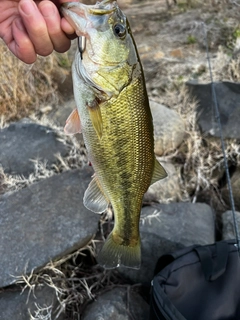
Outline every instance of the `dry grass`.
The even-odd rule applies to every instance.
[[[186,137],[181,146],[177,149],[175,153],[167,154],[165,158],[172,161],[180,170],[180,179],[182,186],[182,200],[195,202],[199,193],[206,192],[215,192],[219,197],[219,182],[224,174],[224,162],[220,139],[206,136],[201,133],[197,123],[197,116],[196,111],[198,102],[190,94],[183,81],[179,82],[177,78],[172,77],[167,80],[171,85],[170,87],[153,99],[175,110],[182,118],[186,125]],[[225,47],[219,46],[216,52],[210,52],[212,70],[214,81],[225,81],[240,82],[240,54],[230,54]],[[234,139],[226,139],[225,146],[228,162],[232,165],[236,167],[240,165],[240,145],[238,140]],[[201,83],[209,83],[210,79],[207,61],[205,52],[204,72],[198,75],[198,81]],[[232,53],[236,47],[237,38],[232,40]],[[197,34],[203,33],[202,25]],[[169,75],[173,74],[170,66]]]
[[[22,286],[22,291],[28,290],[28,295],[36,290],[37,287],[46,285],[54,289],[58,303],[57,311],[52,305],[46,306],[42,306],[37,305],[34,314],[30,314],[30,319],[35,320],[52,320],[57,319],[62,312],[66,313],[67,319],[72,320],[79,320],[81,315],[87,304],[95,299],[100,294],[116,286],[127,286],[116,270],[106,270],[95,264],[96,248],[96,241],[93,240],[83,248],[59,260],[50,262],[38,272],[16,278],[16,283]]]
[[[51,103],[51,105],[57,104],[59,100],[59,94],[57,91],[57,83],[55,80],[56,70],[58,70],[58,77],[64,76],[64,72],[60,67],[64,61],[68,61],[66,56],[65,60],[63,54],[62,58],[54,54],[47,57],[38,57],[37,61],[32,65],[28,65],[20,61],[14,56],[10,52],[2,41],[0,40],[0,109],[0,117],[1,121],[13,121],[28,116],[33,112],[38,112],[41,107]],[[70,67],[67,63],[67,67],[70,68]]]
[[[202,134],[197,124],[196,106],[198,102],[191,96],[186,87],[183,85],[179,87],[178,92],[174,91],[167,91],[162,101],[165,102],[178,112],[183,119],[186,125],[186,137],[184,141],[175,153],[167,154],[165,158],[175,164],[175,166],[179,168],[182,193],[182,201],[187,201],[196,202],[199,193],[206,192],[206,193],[213,192],[219,196],[219,182],[222,178],[224,174],[224,160],[221,146],[220,139],[206,136]],[[235,166],[240,166],[240,143],[235,139],[227,139],[225,142],[225,146],[228,162]]]

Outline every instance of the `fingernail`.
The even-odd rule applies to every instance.
[[[45,2],[44,5],[43,4],[40,8],[41,12],[44,17],[47,17],[55,15],[55,4],[54,6],[51,2],[47,3],[49,2]]]
[[[22,0],[24,1],[20,1],[20,7],[24,14],[28,15],[32,15],[36,9],[37,8],[35,3],[31,0]]]

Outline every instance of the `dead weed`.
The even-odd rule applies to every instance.
[[[56,104],[59,100],[59,95],[57,91],[57,84],[54,78],[54,73],[57,68],[60,73],[61,69],[59,66],[59,58],[54,54],[47,57],[39,57],[35,63],[31,65],[27,65],[19,60],[9,51],[4,43],[0,39],[0,62],[1,60],[0,69],[0,119],[4,119],[4,121],[13,121],[28,116],[34,111],[38,111],[42,105],[46,105],[51,102],[52,105]]]

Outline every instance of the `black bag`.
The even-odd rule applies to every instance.
[[[240,260],[236,240],[218,242],[212,245],[188,247],[173,253],[162,256],[158,261],[155,272],[156,275],[152,282],[152,286],[150,316],[150,320],[240,320]]]

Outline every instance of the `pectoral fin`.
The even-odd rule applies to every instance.
[[[100,184],[96,176],[93,176],[93,178],[84,194],[83,202],[86,208],[96,213],[100,213],[104,212],[107,208],[109,204],[109,201],[103,192]]]
[[[88,107],[90,118],[92,122],[94,128],[100,140],[102,136],[103,127],[101,111],[100,107],[98,103],[97,103],[93,106],[88,106]]]
[[[158,162],[156,158],[155,157],[154,169],[152,178],[151,183],[152,184],[158,181],[159,180],[163,179],[167,177],[167,173],[160,163]]]
[[[70,135],[78,133],[81,133],[81,124],[79,115],[77,109],[74,109],[71,113],[66,121],[66,126],[65,124],[64,130],[65,134]]]

